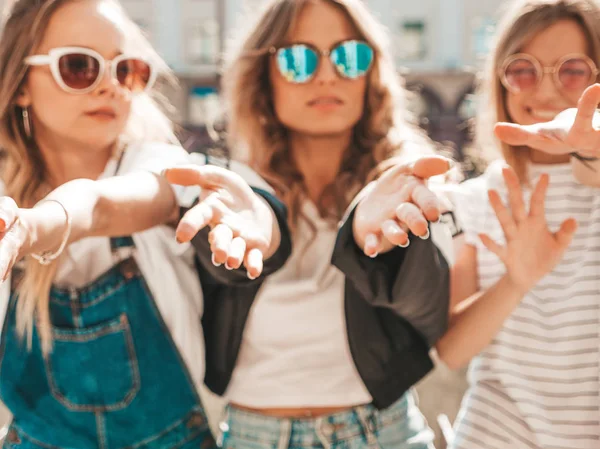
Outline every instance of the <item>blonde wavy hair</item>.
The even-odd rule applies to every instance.
[[[573,20],[581,26],[589,44],[590,56],[597,66],[600,66],[600,5],[598,0],[516,0],[510,4],[498,26],[496,40],[486,66],[485,73],[479,92],[480,111],[477,124],[476,139],[478,147],[484,149],[487,159],[497,156],[498,142],[494,140],[493,127],[498,121],[513,122],[508,112],[506,104],[507,92],[500,79],[499,72],[505,60],[510,56],[519,52],[523,46],[537,34],[558,21],[566,19]],[[527,149],[500,143],[500,150],[507,163],[514,168],[522,182],[526,183],[529,154]]]
[[[5,6],[0,44],[0,147],[3,153],[1,176],[4,187],[4,194],[13,198],[20,207],[32,207],[51,191],[46,166],[35,140],[35,129],[31,137],[26,133],[21,109],[16,103],[21,87],[26,80],[28,69],[23,60],[35,52],[55,11],[68,2],[89,0],[12,0]],[[37,327],[45,355],[52,349],[52,333],[49,312],[49,293],[56,271],[56,263],[44,267],[32,258],[27,258],[23,277],[18,286],[17,329],[21,336],[27,336],[30,348],[34,323]],[[119,142],[115,142],[116,149],[133,142],[152,141],[177,142],[171,122],[163,110],[169,106],[164,97],[158,93],[159,89],[152,94],[143,94],[135,97],[132,103],[131,114]],[[111,5],[122,16],[127,36],[133,49],[153,61],[155,69],[159,72],[159,83],[174,84],[174,78],[167,65],[155,52],[139,28],[128,17],[117,0],[103,0]]]
[[[353,144],[348,148],[336,179],[324,192],[318,205],[321,215],[339,220],[355,194],[369,181],[400,160],[431,151],[432,146],[411,117],[406,106],[407,95],[400,77],[394,68],[385,31],[361,0],[267,0],[255,21],[246,21],[250,26],[231,42],[235,45],[227,51],[223,86],[229,130],[228,137],[233,156],[247,163],[273,186],[288,207],[292,227],[297,220],[300,202],[306,191],[302,176],[290,157],[287,130],[277,119],[272,100],[269,73],[269,48],[283,46],[305,4],[315,1],[324,1],[339,7],[359,33],[359,37],[371,45],[375,54],[374,63],[368,75],[364,113],[354,129]],[[409,142],[414,143],[414,152],[403,150]],[[335,204],[334,210],[324,205]]]

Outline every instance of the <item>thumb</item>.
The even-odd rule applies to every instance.
[[[162,174],[169,183],[186,186],[200,186],[201,188],[214,190],[221,189],[225,189],[231,194],[237,197],[243,197],[252,191],[249,186],[241,176],[227,169],[211,165],[206,165],[202,166],[196,165],[182,165],[163,170]]]
[[[575,219],[569,218],[562,223],[558,231],[554,233],[554,236],[561,248],[567,248],[571,242],[574,235],[577,229],[577,223]]]
[[[494,132],[497,138],[503,142],[510,145],[517,146],[521,146],[526,144],[531,134],[530,132],[519,125],[513,123],[499,122],[494,126]]]
[[[414,176],[424,179],[443,174],[449,171],[452,167],[452,163],[450,159],[440,156],[425,156],[414,162],[412,170]]]

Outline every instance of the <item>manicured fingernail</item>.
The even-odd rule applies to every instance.
[[[375,258],[378,256],[378,252],[377,251],[373,253],[374,254],[369,255],[369,257],[374,259]]]
[[[218,267],[222,265],[222,264],[217,262],[215,258],[215,254],[213,253],[211,257],[212,262],[214,266]]]
[[[365,241],[365,245],[375,246],[377,243],[377,238],[375,235],[371,234],[370,234],[366,236]]]
[[[410,241],[411,240],[407,239],[406,243],[397,245],[402,248],[406,248],[410,245]]]
[[[167,168],[166,168],[162,170],[160,174],[163,177],[165,177],[169,169]]]
[[[226,261],[225,264],[225,268],[230,271],[233,270],[233,267],[230,266],[228,261]]]
[[[427,240],[430,236],[430,233],[429,228],[427,228],[426,233],[426,234],[422,236],[418,236],[423,240]]]
[[[253,276],[250,272],[247,272],[247,277],[251,280],[253,280],[257,279],[257,276]]]

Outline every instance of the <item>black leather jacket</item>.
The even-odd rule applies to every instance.
[[[346,275],[345,292],[345,310],[348,340],[352,356],[359,374],[372,397],[374,406],[380,409],[386,408],[397,400],[432,369],[433,364],[429,356],[429,349],[446,330],[449,298],[449,265],[432,239],[424,240],[412,236],[409,248],[396,248],[373,259],[366,256],[355,244],[352,232],[353,211],[340,228],[331,262]],[[208,230],[198,234],[193,242],[198,254],[198,270],[203,289],[205,302],[203,320],[206,348],[206,384],[216,395],[223,395],[230,381],[239,352],[245,325],[253,302],[264,279],[283,265],[291,253],[291,240],[287,225],[286,210],[282,203],[265,191],[253,189],[267,200],[275,212],[281,229],[282,238],[280,249],[265,263],[263,275],[254,281],[249,281],[243,269],[230,271],[212,264],[207,239]]]

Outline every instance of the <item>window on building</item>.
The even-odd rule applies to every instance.
[[[188,31],[186,39],[187,59],[190,64],[214,64],[218,61],[220,50],[220,45],[219,26],[216,20],[208,18],[200,21],[196,20],[191,21],[188,26]]]
[[[493,19],[485,17],[479,17],[474,19],[472,29],[472,49],[474,58],[477,60],[485,59],[491,50],[495,33],[496,22]]]
[[[188,124],[196,126],[204,126],[212,123],[219,119],[222,112],[218,93],[216,88],[212,86],[196,86],[189,90],[189,100]]]
[[[399,25],[399,29],[397,41],[396,43],[397,55],[400,60],[409,61],[417,61],[425,59],[427,55],[426,28],[425,20],[402,20]]]

